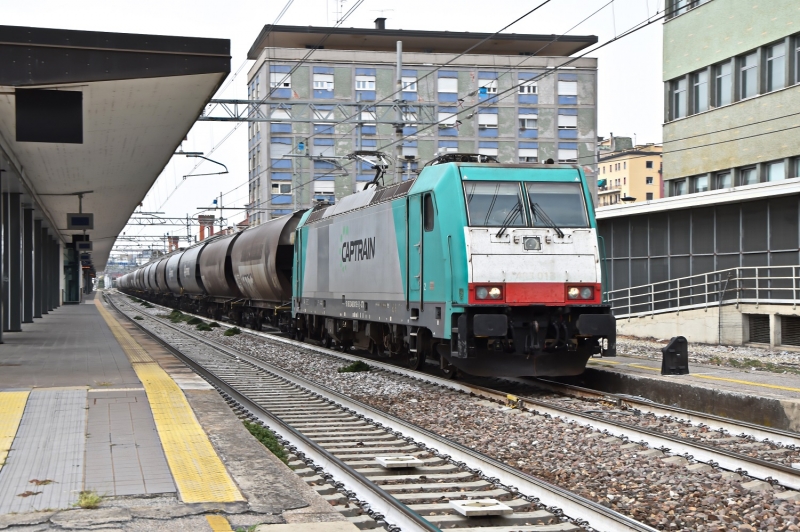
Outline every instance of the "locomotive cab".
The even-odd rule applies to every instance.
[[[435,263],[443,258],[451,263],[443,284],[452,286],[449,311],[449,342],[439,342],[436,350],[454,366],[472,375],[527,375],[550,376],[580,374],[591,355],[615,356],[615,323],[609,307],[602,303],[601,265],[591,199],[582,170],[571,165],[452,164],[450,171],[436,169],[414,187],[421,192],[421,225],[442,225],[443,233],[426,239],[424,227],[417,245],[411,221],[415,210],[409,209],[410,256],[412,317],[414,277],[421,274],[423,298],[429,296],[437,283],[425,269],[438,270]],[[416,247],[433,256],[431,261],[422,259],[422,273],[414,270]],[[439,256],[431,240],[438,240],[444,253]],[[429,180],[430,196],[421,190]],[[424,206],[428,196],[437,208]]]

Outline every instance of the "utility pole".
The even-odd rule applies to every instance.
[[[219,221],[220,227],[219,231],[221,235],[223,228],[223,211],[222,200],[223,194],[221,190],[218,205],[220,212]]]
[[[396,107],[395,142],[396,157],[395,164],[395,170],[393,182],[402,182],[402,146],[403,120],[401,104],[402,100],[402,41],[397,41],[397,50],[396,85],[397,96],[395,100]]]

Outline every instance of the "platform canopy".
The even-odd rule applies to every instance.
[[[92,264],[97,271],[104,269],[111,248],[133,211],[140,203],[206,105],[230,71],[230,40],[0,26],[0,165],[3,192],[21,192],[24,207],[36,210],[34,216],[66,243],[83,231],[67,230],[67,214],[79,212],[79,193],[83,192],[82,211],[94,214],[94,230],[87,231],[93,244]]]

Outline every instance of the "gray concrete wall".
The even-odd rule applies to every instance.
[[[782,346],[781,321],[782,316],[800,317],[800,309],[793,305],[743,304],[738,305],[728,304],[721,307],[715,305],[704,308],[618,319],[617,324],[617,334],[621,336],[630,336],[638,338],[649,338],[666,339],[676,336],[685,336],[690,343],[733,345],[742,345],[749,342],[749,316],[754,315],[766,315],[770,317],[770,347]]]

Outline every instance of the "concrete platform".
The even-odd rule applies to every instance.
[[[60,307],[19,333],[9,333],[0,347],[0,454],[9,453],[0,463],[0,528],[13,530],[34,524],[73,528],[101,526],[135,530],[163,529],[226,530],[225,523],[238,527],[266,524],[328,523],[339,526],[349,523],[330,504],[252,437],[215,390],[158,344],[125,319],[89,300],[85,304]],[[82,490],[93,490],[104,497],[99,510],[72,510]],[[177,423],[182,438],[191,437],[193,444],[176,450]],[[194,456],[204,439],[207,449],[202,457]],[[228,478],[229,486],[220,490],[220,479]],[[185,480],[199,472],[186,489]]]
[[[690,363],[690,375],[661,376],[661,359],[620,356],[614,358],[590,359],[585,373],[577,377],[559,380],[612,393],[620,393],[640,396],[651,400],[684,408],[800,433],[800,375],[753,371],[731,367]]]

